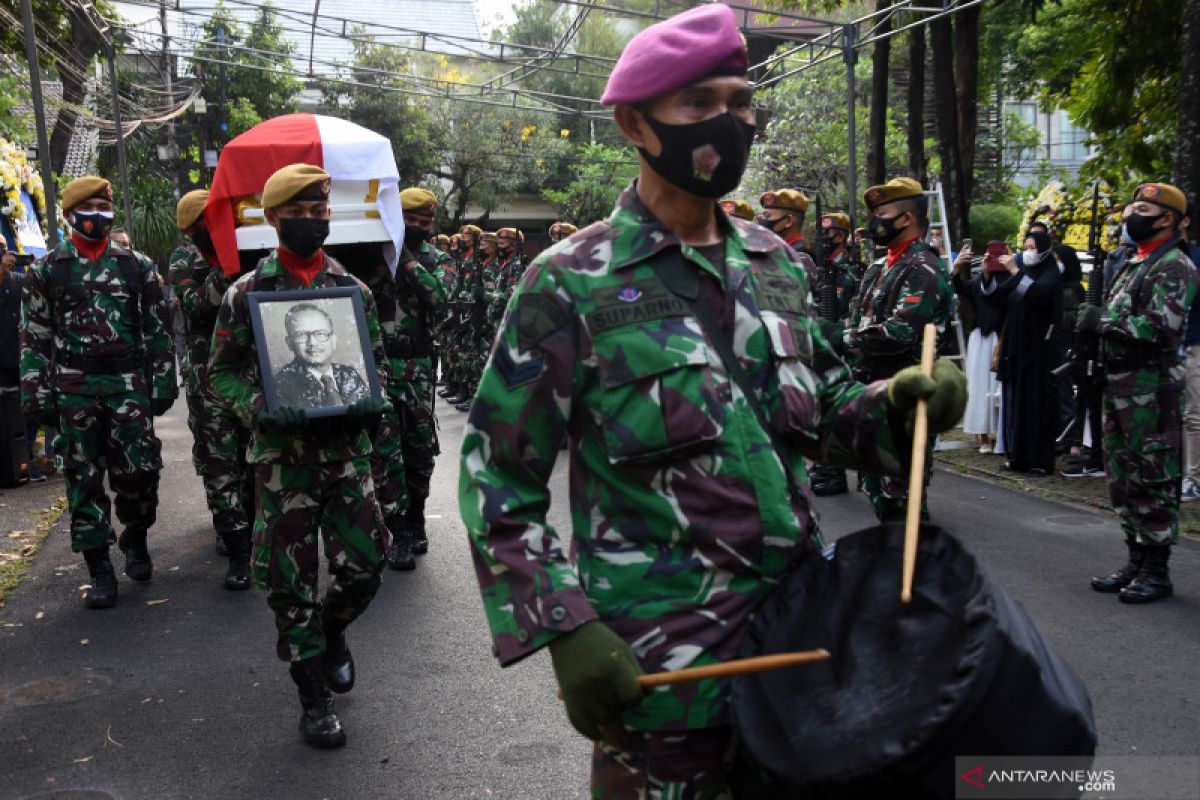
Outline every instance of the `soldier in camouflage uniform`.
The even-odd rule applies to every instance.
[[[250,540],[253,515],[253,473],[246,461],[248,434],[225,404],[219,401],[213,392],[208,373],[211,339],[222,297],[231,282],[221,269],[203,215],[209,192],[197,190],[184,195],[177,205],[177,228],[193,242],[177,249],[170,258],[169,281],[185,318],[188,344],[183,364],[184,386],[188,408],[188,423],[193,435],[193,465],[203,483],[215,530],[230,560],[223,585],[231,591],[250,589]]]
[[[845,347],[859,379],[866,381],[880,380],[907,366],[919,364],[922,333],[926,323],[934,323],[942,336],[953,314],[953,290],[937,256],[922,239],[927,222],[928,201],[919,183],[911,178],[896,178],[881,186],[870,187],[863,199],[872,213],[868,227],[875,243],[888,248],[886,259],[869,267],[850,312],[849,327],[845,334]],[[907,503],[908,480],[871,473],[861,475],[862,487],[881,521],[904,520]],[[841,333],[837,325],[824,324],[829,338],[836,339]],[[932,471],[932,458],[926,458],[926,484]]]
[[[1171,546],[1178,541],[1185,366],[1179,356],[1186,320],[1197,291],[1195,268],[1180,243],[1179,224],[1188,207],[1182,191],[1168,184],[1148,183],[1136,188],[1126,227],[1137,248],[1128,259],[1118,263],[1114,274],[1106,277],[1105,307],[1081,304],[1076,329],[1099,333],[1106,382],[1102,403],[1104,457],[1110,497],[1121,518],[1129,554],[1128,563],[1108,576],[1091,579],[1095,591],[1114,593],[1125,603],[1148,603],[1173,595],[1168,566]]]
[[[832,285],[836,294],[836,321],[843,325],[849,316],[857,285],[852,273],[851,262],[846,245],[850,224],[849,216],[839,211],[822,215],[818,223],[825,263],[823,269],[819,269],[819,282],[813,299],[823,304],[826,285]],[[812,472],[812,483],[813,493],[818,496],[833,496],[848,492],[846,472],[843,468],[830,465],[814,465]]]
[[[304,708],[299,727],[308,745],[325,748],[343,746],[346,737],[332,704],[330,690],[347,693],[354,684],[354,663],[345,641],[345,628],[365,610],[379,587],[387,536],[372,479],[370,429],[376,426],[386,405],[370,397],[350,405],[344,416],[311,419],[303,409],[285,406],[268,410],[247,299],[249,293],[353,286],[359,290],[381,383],[386,382],[387,366],[375,305],[370,290],[320,249],[329,229],[329,176],[316,166],[298,164],[280,169],[266,183],[261,196],[267,222],[278,231],[280,244],[252,272],[239,278],[223,298],[213,338],[210,368],[213,388],[251,432],[248,458],[255,468],[256,511],[252,568],[253,580],[266,590],[278,631],[277,653],[289,666]],[[332,578],[324,598],[319,597],[319,535],[322,539]]]
[[[483,367],[495,335],[495,329],[488,319],[487,312],[490,295],[496,291],[501,263],[497,235],[492,232],[482,232],[479,242],[478,257],[472,270],[464,267],[459,294],[466,312],[463,382],[465,398],[455,405],[456,411],[469,412],[472,398],[478,386]]]
[[[118,543],[126,557],[125,573],[132,581],[149,581],[153,573],[146,536],[156,517],[158,483],[162,465],[160,440],[155,436],[152,417],[166,414],[178,393],[169,311],[151,262],[109,241],[114,213],[112,187],[106,179],[88,176],[73,180],[63,191],[62,209],[73,234],[28,271],[24,284],[21,367],[22,406],[26,416],[60,432],[54,447],[64,458],[73,551],[83,553],[93,583],[83,599],[88,608],[112,607],[118,598],[117,579],[108,553],[115,536],[110,522],[110,501],[103,484],[106,471],[115,499],[116,516],[125,526]]]
[[[472,393],[469,387],[469,355],[470,317],[475,286],[478,282],[479,258],[479,242],[483,231],[475,225],[464,225],[459,234],[461,238],[459,263],[453,287],[448,293],[446,322],[444,339],[452,345],[448,376],[448,387],[439,395],[455,406],[469,399]]]
[[[613,72],[603,102],[614,103],[621,132],[641,151],[640,174],[607,220],[587,227],[537,257],[514,294],[468,419],[461,459],[460,502],[497,656],[504,667],[548,646],[569,720],[596,744],[592,765],[593,798],[726,798],[733,736],[728,681],[705,681],[643,693],[635,680],[639,674],[734,659],[752,615],[797,555],[819,538],[805,480],[804,456],[900,474],[910,388],[944,397],[966,382],[952,365],[940,363],[934,380],[911,371],[890,384],[859,385],[831,351],[813,321],[803,257],[758,226],[725,216],[715,201],[737,182],[748,156],[754,117],[745,50],[731,9],[712,3],[650,27],[632,40]],[[550,478],[560,444],[569,439],[573,559],[547,518]],[[716,317],[766,410],[760,418],[729,373],[693,307]],[[685,34],[687,58],[671,58],[630,82],[629,56],[658,51],[663,30]],[[660,275],[673,264],[694,284],[690,294],[669,287]],[[712,151],[722,168],[695,177],[694,150]],[[963,406],[937,401],[936,430]],[[766,417],[781,443],[778,452],[759,419]],[[668,212],[687,236],[660,221]]]
[[[498,263],[496,281],[493,290],[489,293],[488,300],[487,320],[489,329],[494,332],[498,327],[508,303],[524,271],[524,266],[521,248],[525,238],[518,229],[505,227],[497,231]]]

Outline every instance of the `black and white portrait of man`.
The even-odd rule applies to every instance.
[[[350,404],[369,396],[369,388],[361,373],[354,366],[333,361],[338,344],[333,319],[325,310],[310,302],[300,302],[289,308],[284,318],[287,347],[292,355],[292,360],[274,373],[274,381],[280,404],[307,409],[326,408]]]

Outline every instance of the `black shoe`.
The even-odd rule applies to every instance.
[[[1138,573],[1128,585],[1119,591],[1118,598],[1121,602],[1131,604],[1145,604],[1170,597],[1173,593],[1173,586],[1169,578],[1168,564],[1171,545],[1143,545],[1145,555]]]
[[[92,583],[84,597],[84,606],[91,609],[109,608],[115,606],[118,596],[118,586],[114,567],[109,556],[108,546],[83,552]]]
[[[455,409],[460,412],[465,413],[469,413],[471,406],[471,401],[472,400],[468,399],[456,405],[455,404]]]
[[[403,518],[398,515],[387,520],[387,526],[392,535],[392,542],[386,554],[387,565],[390,569],[400,571],[410,571],[415,569],[416,564],[412,547],[412,542],[407,532]]]
[[[229,561],[226,574],[223,580],[224,588],[231,591],[245,591],[251,588],[250,551],[250,533],[247,529],[223,534],[223,540],[226,551],[229,555]]]
[[[321,659],[322,672],[326,685],[330,691],[340,694],[348,693],[354,686],[356,673],[353,657],[345,642],[344,629],[339,626],[326,626],[325,630],[326,642],[326,650]]]
[[[346,744],[346,735],[333,707],[333,701],[324,679],[318,657],[292,663],[290,670],[293,681],[297,684],[303,711],[298,726],[307,745],[322,749],[340,748]]]
[[[425,524],[425,506],[426,498],[410,488],[410,504],[408,509],[405,513],[403,526],[406,538],[411,544],[413,555],[423,555],[427,554],[429,547]]]
[[[834,467],[820,467],[814,470],[812,487],[814,495],[821,496],[833,496],[847,493],[848,489],[845,470]]]
[[[132,580],[136,582],[145,582],[151,580],[153,567],[147,547],[147,531],[140,529],[134,529],[126,528],[118,540],[118,545],[125,556],[125,574]]]
[[[438,395],[443,398],[448,399],[449,397],[461,394],[462,389],[458,384],[450,383],[443,389],[438,392]]]
[[[1131,583],[1138,574],[1145,557],[1145,546],[1138,543],[1126,540],[1129,553],[1129,561],[1123,566],[1106,577],[1092,577],[1091,586],[1095,591],[1103,593],[1116,593],[1120,592]]]
[[[221,535],[217,534],[215,541],[215,550],[218,556],[227,557],[230,555],[230,551],[227,545]]]

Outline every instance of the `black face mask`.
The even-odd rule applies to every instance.
[[[1157,229],[1153,227],[1162,214],[1154,215],[1144,215],[1136,213],[1131,213],[1127,220],[1126,224],[1129,235],[1136,242],[1141,242],[1151,237],[1157,233]]]
[[[428,241],[431,233],[414,226],[406,226],[404,236],[405,246],[412,250],[418,250],[422,244]]]
[[[281,218],[279,222],[278,235],[281,244],[294,254],[303,258],[308,257],[321,248],[329,234],[330,224],[329,219],[297,218]]]
[[[885,218],[873,215],[868,220],[868,230],[873,240],[877,245],[886,246],[896,239],[900,232],[895,222],[904,214],[900,214],[894,217]]]
[[[92,241],[100,241],[108,235],[113,225],[114,217],[113,212],[88,212],[72,211],[70,217],[70,222],[72,230],[83,238]]]
[[[773,220],[767,219],[763,219],[759,221],[759,225],[772,232],[778,234],[778,229],[776,226],[787,221],[787,217],[785,216]]]
[[[214,253],[215,249],[210,232],[205,228],[200,228],[190,237],[194,245],[203,253]]]
[[[686,192],[701,197],[718,198],[732,191],[739,183],[746,166],[756,126],[743,122],[727,112],[701,122],[679,125],[670,125],[659,122],[647,113],[643,116],[660,141],[662,149],[658,156],[652,156],[644,148],[637,149],[655,171],[667,182]]]
[[[841,244],[831,236],[821,236],[823,246],[826,252],[832,252]]]

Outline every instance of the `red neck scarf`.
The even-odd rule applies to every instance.
[[[902,242],[888,245],[886,264],[889,268],[894,264],[919,237],[914,236]]]
[[[92,262],[96,262],[107,252],[108,240],[107,236],[97,241],[87,239],[72,231],[71,239],[76,248],[79,253]]]
[[[277,251],[280,263],[285,272],[293,276],[304,286],[309,286],[322,267],[324,262],[324,252],[320,248],[307,258],[303,258],[281,247]]]
[[[1171,236],[1170,232],[1166,232],[1152,240],[1137,245],[1137,257],[1140,261],[1144,259],[1164,244]]]
[[[784,241],[789,245],[795,248],[798,243],[804,243],[804,238],[801,233],[796,233],[791,236]]]

